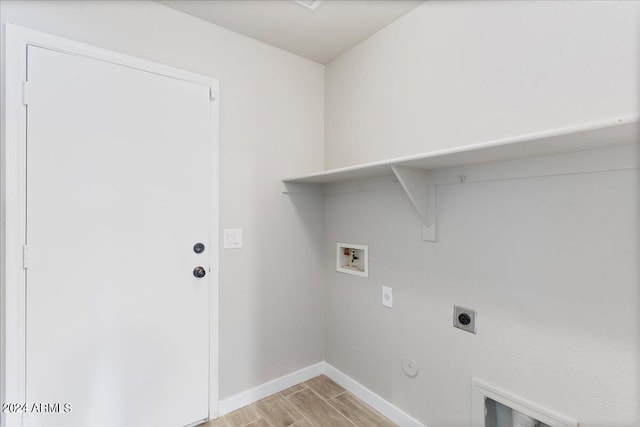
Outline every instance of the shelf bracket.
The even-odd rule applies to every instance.
[[[399,182],[417,211],[423,223],[422,238],[425,241],[437,242],[436,235],[435,194],[435,187],[432,182],[430,172],[426,170],[407,167],[395,166],[390,166]]]

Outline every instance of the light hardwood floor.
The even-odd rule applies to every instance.
[[[340,427],[344,426],[349,427],[397,427],[396,425],[324,375],[317,377],[270,396],[253,404],[240,409],[226,415],[217,420],[211,421],[202,426],[206,427]]]

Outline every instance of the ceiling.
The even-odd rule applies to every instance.
[[[162,4],[229,29],[322,64],[326,64],[344,52],[422,3],[422,0],[323,0],[312,10],[292,0],[159,0]]]

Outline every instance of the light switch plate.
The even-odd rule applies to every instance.
[[[224,229],[224,240],[223,245],[224,249],[238,249],[243,247],[243,234],[242,229]]]
[[[386,307],[391,308],[393,307],[393,303],[392,288],[388,287],[382,287],[382,305]]]

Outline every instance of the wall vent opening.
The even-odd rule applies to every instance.
[[[472,378],[472,427],[579,427],[578,422],[555,411],[544,407],[512,393],[496,387],[476,378]]]

